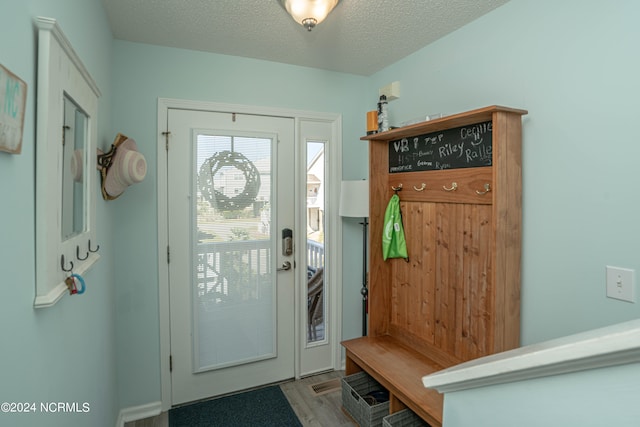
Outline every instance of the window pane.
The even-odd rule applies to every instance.
[[[325,299],[324,272],[325,268],[324,239],[325,235],[324,220],[325,163],[323,142],[307,142],[307,178],[306,183],[307,193],[306,202],[307,260],[308,299],[307,322],[308,327],[307,342],[313,342],[325,340]]]
[[[201,371],[242,364],[275,356],[275,290],[271,276],[271,214],[270,210],[271,190],[271,139],[209,135],[197,135],[196,168],[197,173],[195,209],[196,235],[194,242],[195,259],[194,308],[194,323],[196,332],[194,337],[195,371]]]

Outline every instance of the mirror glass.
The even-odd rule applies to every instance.
[[[61,212],[62,212],[61,220],[62,242],[85,231],[85,184],[84,176],[86,161],[85,146],[87,139],[88,117],[66,93],[64,99],[64,120],[62,136],[62,145],[63,149],[62,164]]]

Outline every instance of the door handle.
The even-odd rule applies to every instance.
[[[276,270],[277,271],[286,271],[290,270],[292,266],[290,261],[284,261],[281,267]]]

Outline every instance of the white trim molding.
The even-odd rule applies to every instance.
[[[527,346],[466,362],[424,377],[423,382],[425,387],[435,389],[441,393],[456,391],[579,371],[640,362],[640,319],[639,319]]]
[[[143,405],[133,407],[123,408],[120,412],[116,423],[116,427],[124,427],[125,423],[144,419],[157,416],[162,413],[162,403],[159,401],[153,402]]]

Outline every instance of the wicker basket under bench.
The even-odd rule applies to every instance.
[[[423,376],[465,361],[514,348],[519,345],[520,307],[521,205],[521,117],[527,111],[492,106],[363,137],[369,141],[370,234],[369,289],[369,336],[343,342],[346,352],[346,375],[364,371],[390,391],[390,413],[409,408],[433,427],[442,426],[443,397],[434,390],[424,388],[421,381]],[[399,192],[409,260],[395,259],[383,261],[381,236],[386,206],[394,190],[403,187]],[[488,156],[489,163],[466,168],[451,160],[451,168],[439,170],[392,172],[389,165],[395,148],[404,160],[419,158],[429,151],[444,155]],[[444,139],[451,140],[445,147],[423,145]],[[447,160],[435,159],[433,163],[446,164]],[[401,169],[409,170],[404,162]],[[459,134],[459,140],[451,142]]]

